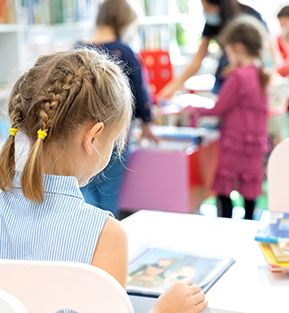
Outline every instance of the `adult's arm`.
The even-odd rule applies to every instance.
[[[173,80],[169,83],[162,89],[158,95],[159,98],[164,99],[168,99],[172,97],[177,90],[181,88],[186,80],[197,73],[199,70],[201,66],[202,60],[206,57],[210,40],[210,37],[203,36],[198,50],[196,54],[191,62],[179,78]]]

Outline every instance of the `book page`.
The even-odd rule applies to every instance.
[[[176,281],[183,279],[192,279],[193,283],[203,287],[207,285],[221,273],[225,266],[229,264],[229,258],[223,258],[189,254],[160,248],[153,248],[139,258],[129,266],[128,279],[128,291],[142,291],[145,293],[159,294],[171,287]]]

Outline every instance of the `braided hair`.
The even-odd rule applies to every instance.
[[[105,125],[104,130],[109,142],[111,138],[116,139],[116,145],[120,153],[125,144],[132,114],[132,98],[128,80],[121,67],[110,60],[108,56],[95,51],[85,49],[73,50],[75,51],[60,52],[40,57],[34,66],[17,81],[12,91],[9,101],[9,114],[12,126],[19,129],[29,138],[31,146],[28,157],[23,170],[21,181],[21,186],[24,196],[34,202],[43,202],[43,184],[42,180],[44,156],[47,152],[50,142],[58,143],[60,147],[65,147],[77,129],[86,123],[92,122],[96,123],[101,122]],[[14,136],[9,136],[1,152],[0,159],[0,188],[3,192],[12,187],[15,170],[15,141]],[[44,140],[36,134],[39,130],[47,136]]]

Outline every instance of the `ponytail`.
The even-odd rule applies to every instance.
[[[4,192],[13,187],[13,181],[15,174],[15,136],[23,120],[22,107],[21,109],[22,102],[22,98],[20,92],[20,87],[25,75],[24,73],[17,81],[13,88],[9,101],[9,115],[11,119],[12,123],[12,128],[8,131],[10,131],[10,135],[4,144],[0,153],[0,189]]]
[[[31,148],[26,162],[23,171],[21,179],[21,186],[24,196],[28,199],[34,202],[41,202],[44,200],[43,179],[42,181],[43,167],[43,139],[38,137],[32,148]]]
[[[3,192],[9,189],[13,186],[13,181],[15,173],[15,136],[10,135],[7,139],[1,151],[0,156],[0,188]]]
[[[261,66],[263,67],[260,67],[258,71],[260,83],[262,88],[265,90],[268,85],[270,81],[270,77],[271,77],[269,73],[265,70],[265,66]]]

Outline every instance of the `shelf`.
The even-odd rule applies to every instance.
[[[173,24],[182,23],[188,18],[188,14],[179,14],[175,15],[166,15],[146,16],[140,16],[138,21],[140,26],[154,25],[158,25]]]
[[[15,24],[0,24],[0,33],[2,33],[17,32],[22,30],[24,29],[19,25]]]
[[[6,24],[0,24],[0,33],[15,32],[21,31],[30,32],[28,33],[33,32],[37,33],[41,32],[60,31],[73,31],[84,30],[95,27],[94,26],[94,24],[90,22],[78,22],[74,23],[55,24],[51,25],[39,24],[28,25]]]
[[[94,24],[90,22],[77,22],[73,23],[68,23],[58,24],[48,25],[42,24],[24,25],[23,27],[26,33],[27,32],[37,33],[40,32],[47,32],[54,31],[52,32],[59,31],[71,31],[84,30],[95,27],[94,26]]]

